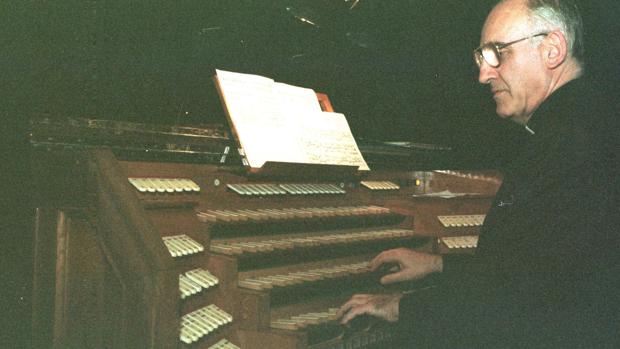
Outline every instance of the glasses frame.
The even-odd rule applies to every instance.
[[[496,42],[492,42],[486,43],[477,48],[473,50],[474,59],[478,67],[482,67],[482,62],[485,61],[490,66],[494,68],[498,68],[501,64],[501,50],[519,42],[530,39],[540,36],[545,36],[549,35],[549,32],[542,32],[540,33],[534,34],[512,41],[506,43]],[[493,55],[492,57],[498,62],[495,64],[493,64],[488,57],[489,54]]]

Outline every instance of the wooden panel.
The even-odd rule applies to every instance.
[[[63,155],[67,168],[56,168],[68,177],[72,166],[81,167],[84,198],[75,209],[66,207],[67,200],[57,200],[50,210],[39,210],[35,246],[35,318],[36,343],[53,343],[57,347],[138,348],[207,348],[225,337],[243,348],[327,348],[350,343],[336,336],[343,330],[333,321],[297,330],[271,329],[271,321],[320,312],[339,305],[356,292],[383,292],[376,274],[362,268],[353,270],[349,267],[369,260],[382,250],[402,246],[428,251],[433,247],[434,237],[448,234],[436,216],[459,214],[485,214],[498,184],[495,176],[471,178],[463,174],[399,171],[373,171],[362,179],[370,181],[391,181],[398,189],[372,190],[359,184],[362,178],[319,176],[310,180],[283,176],[271,177],[246,175],[241,168],[199,164],[135,161],[119,161],[107,150],[96,150],[85,154]],[[342,193],[268,194],[241,195],[227,186],[240,184],[276,187],[281,184],[300,184],[308,188],[324,183],[342,189]],[[140,192],[129,183],[128,177],[188,179],[200,186],[199,192]],[[181,300],[178,276],[196,268],[208,269],[219,280],[218,284]],[[232,322],[206,330],[182,323],[185,315],[214,305],[233,317]],[[350,344],[364,349],[389,343],[391,327],[373,336],[352,331]],[[173,257],[163,240],[183,234],[204,249]],[[418,197],[443,190],[478,194],[454,199]],[[198,214],[215,211],[237,218],[213,220],[200,219]],[[182,327],[194,336],[192,344],[184,345],[179,338]],[[402,231],[404,235],[376,238],[386,231]],[[256,278],[270,286],[247,288]],[[267,219],[256,214],[260,209],[266,212]],[[62,197],[51,189],[49,197]],[[408,283],[397,288],[419,287]]]
[[[32,316],[33,320],[32,324],[33,330],[32,337],[33,347],[38,348],[49,347],[53,340],[54,336],[54,309],[56,305],[55,300],[56,268],[56,232],[58,224],[59,213],[53,209],[48,209],[38,208],[35,215],[34,248],[33,277],[33,312]]]
[[[99,325],[103,316],[103,296],[104,256],[97,242],[95,233],[90,227],[85,215],[79,210],[62,211],[37,209],[37,220],[34,284],[33,323],[33,340],[36,346],[52,343],[54,348],[79,347],[102,347],[103,335]]]

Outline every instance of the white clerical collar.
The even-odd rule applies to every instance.
[[[532,135],[536,134],[535,133],[528,125],[525,125],[525,127],[526,131],[527,131]]]

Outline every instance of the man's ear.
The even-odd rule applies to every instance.
[[[549,69],[554,69],[563,63],[567,56],[568,52],[567,42],[565,37],[563,33],[557,30],[549,33],[545,39],[543,43],[543,58],[545,61],[545,63]]]

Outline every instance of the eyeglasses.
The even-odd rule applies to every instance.
[[[501,60],[502,50],[512,45],[525,40],[540,36],[546,36],[550,33],[545,32],[541,33],[535,34],[516,40],[506,43],[501,43],[493,42],[487,43],[477,48],[473,52],[475,61],[480,68],[482,64],[484,60],[492,67],[496,68],[500,66]]]

